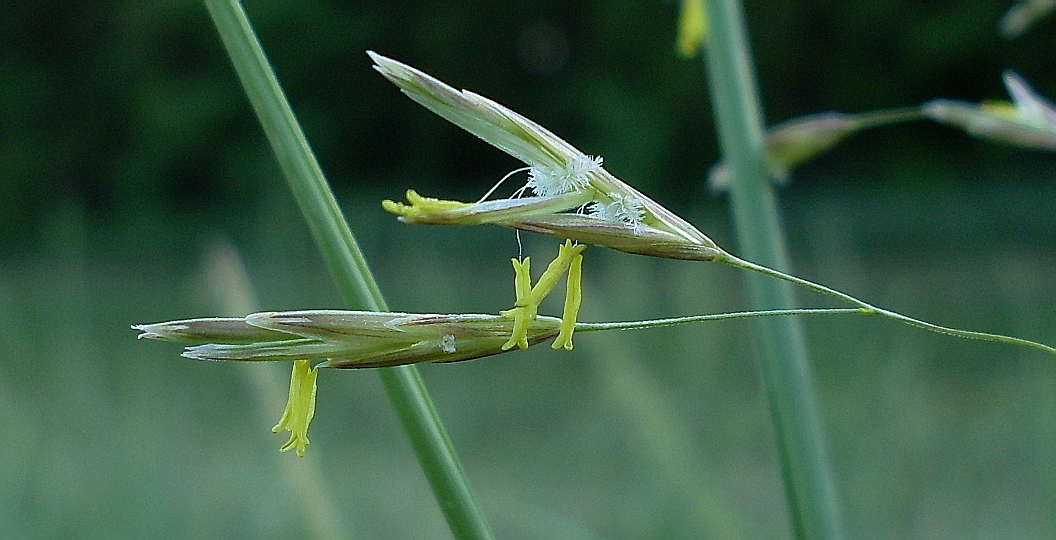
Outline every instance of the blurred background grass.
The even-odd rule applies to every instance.
[[[203,364],[180,359],[176,345],[137,342],[128,324],[223,313],[209,286],[208,255],[220,241],[237,247],[263,309],[341,307],[205,12],[198,2],[79,4],[15,1],[0,26],[0,303],[9,323],[0,326],[0,412],[9,433],[0,443],[0,536],[5,538],[94,537],[275,537],[446,538],[449,533],[376,377],[370,372],[323,372],[308,459],[276,453],[285,437],[268,432],[282,410],[288,366]],[[675,3],[398,3],[248,1],[247,9],[394,310],[490,313],[509,306],[515,240],[508,230],[409,227],[380,211],[379,199],[400,197],[406,187],[455,198],[475,198],[516,163],[411,103],[369,69],[368,47],[512,106],[605,161],[608,169],[683,215],[735,254],[723,200],[707,194],[703,178],[717,155],[701,63],[674,57]],[[572,353],[535,349],[463,364],[421,368],[496,533],[502,538],[781,538],[789,535],[769,418],[753,365],[755,352],[746,323],[728,322],[691,327],[580,336]],[[875,319],[831,318],[807,320],[839,489],[853,538],[1052,538],[1056,529],[1056,364],[1036,352],[933,335]],[[1055,157],[989,144],[939,126],[919,124],[867,132],[794,174],[783,200],[796,273],[926,321],[1056,342]],[[748,2],[747,8],[769,122],[824,110],[856,111],[920,103],[932,98],[1005,99],[999,73],[1014,68],[1046,96],[1056,96],[1052,54],[1056,21],[1046,22],[1017,42],[1002,42],[994,27],[1007,2],[975,0],[955,3]],[[593,248],[586,252],[583,321],[618,320],[742,309],[742,276],[730,268],[649,259]],[[525,236],[526,254],[552,258],[554,241]],[[826,300],[804,293],[803,304],[825,305]]]

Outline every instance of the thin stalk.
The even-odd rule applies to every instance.
[[[920,107],[898,107],[896,108],[883,109],[853,114],[852,116],[856,124],[856,129],[861,130],[898,123],[919,120],[925,117]]]
[[[868,314],[865,310],[858,308],[798,308],[796,309],[784,309],[735,312],[655,319],[619,322],[591,323],[577,322],[575,327],[577,332],[584,332],[618,330],[632,330],[654,328],[679,325],[700,322],[727,320],[746,319],[760,317],[785,316],[852,314]]]
[[[773,268],[788,268],[788,259],[776,199],[766,161],[762,115],[741,4],[736,0],[705,0],[709,35],[705,57],[724,161],[730,165],[731,181],[729,196],[736,235],[742,254]],[[845,537],[809,360],[806,338],[800,319],[792,317],[767,317],[755,319],[762,349],[760,369],[766,390],[776,434],[782,472],[795,537],[803,539],[832,539]],[[756,309],[794,307],[792,289],[787,283],[749,274],[747,281],[750,305]]]
[[[1056,354],[1056,348],[1039,343],[1019,338],[997,334],[971,331],[947,327],[927,322],[867,303],[850,295],[810,281],[741,259],[726,253],[715,260],[733,266],[767,275],[835,297],[859,308],[861,313],[869,315],[876,315],[888,318],[930,331],[963,338],[984,340],[1028,347],[1052,354]]]
[[[291,109],[242,7],[238,0],[206,0],[206,5],[306,221],[334,281],[348,305],[377,311],[388,311],[381,292]],[[470,539],[494,538],[474,496],[449,438],[417,370],[412,365],[377,370],[388,395],[409,436],[419,461],[455,537]]]

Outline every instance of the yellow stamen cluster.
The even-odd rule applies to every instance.
[[[512,259],[515,272],[515,286],[516,300],[513,308],[500,312],[502,316],[514,318],[514,327],[510,339],[501,347],[504,351],[516,346],[525,350],[528,346],[527,330],[530,322],[537,317],[539,304],[555,289],[562,275],[568,272],[565,301],[560,333],[551,347],[555,349],[562,348],[572,350],[572,336],[581,301],[581,284],[582,252],[587,247],[581,244],[575,245],[569,240],[559,247],[559,254],[550,264],[540,277],[535,286],[531,286],[530,267],[530,257],[523,260]]]

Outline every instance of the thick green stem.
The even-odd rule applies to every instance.
[[[713,104],[717,120],[724,161],[729,164],[731,174],[730,199],[736,234],[742,253],[772,268],[788,268],[788,260],[775,196],[765,156],[763,120],[741,6],[737,0],[706,0],[709,39],[705,51]],[[832,477],[804,331],[799,319],[792,317],[767,317],[755,319],[762,351],[761,368],[776,433],[787,497],[796,537],[806,539],[830,539],[844,536],[835,485]],[[749,300],[754,309],[793,308],[792,289],[788,284],[758,276],[748,276]]]
[[[206,4],[236,70],[333,279],[346,302],[351,306],[377,311],[387,311],[385,301],[354,238],[255,35],[243,9],[237,0],[206,0]],[[377,370],[383,384],[410,438],[422,467],[455,538],[490,539],[493,535],[474,497],[454,450],[416,368],[404,366]]]

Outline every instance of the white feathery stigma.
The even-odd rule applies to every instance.
[[[455,341],[455,336],[451,334],[445,334],[438,342],[439,345],[442,351],[446,353],[451,354],[456,352]]]
[[[645,211],[643,203],[638,198],[628,195],[612,192],[608,194],[613,202],[605,203],[597,201],[590,203],[587,209],[588,214],[606,220],[633,224],[636,228],[645,217]]]
[[[577,192],[589,187],[590,183],[589,173],[601,171],[603,159],[599,156],[580,155],[573,159],[565,168],[557,170],[540,166],[534,166],[529,169],[527,185],[536,196],[549,196]]]

